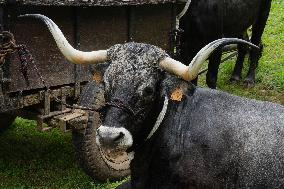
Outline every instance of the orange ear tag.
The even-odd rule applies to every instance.
[[[95,83],[99,83],[98,84],[102,82],[102,74],[101,76],[100,72],[95,72],[93,76],[93,80],[97,82]]]
[[[182,100],[183,94],[183,90],[180,88],[176,88],[171,94],[170,100],[171,98],[171,100],[180,102]]]

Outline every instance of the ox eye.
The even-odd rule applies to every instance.
[[[143,96],[149,96],[153,95],[154,91],[154,89],[150,87],[146,87],[143,92]]]

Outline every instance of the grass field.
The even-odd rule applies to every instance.
[[[0,188],[80,188],[91,188],[98,189],[115,187],[117,183],[95,183],[87,176],[80,169],[76,164],[75,161],[71,138],[71,134],[62,134],[59,130],[54,129],[49,132],[40,132],[35,129],[36,123],[33,121],[17,118],[13,125],[5,132],[0,135]]]
[[[95,183],[76,165],[72,145],[70,134],[63,134],[55,129],[49,132],[42,133],[37,131],[35,127],[36,123],[33,121],[17,118],[11,127],[5,132],[0,134],[0,189],[5,188],[72,188],[110,189],[115,187],[118,183]],[[284,104],[284,0],[273,0],[272,8],[267,26],[263,37],[264,47],[263,55],[260,61],[257,73],[256,84],[254,88],[245,88],[241,83],[232,85],[228,81],[234,65],[233,61],[229,61],[222,65],[220,69],[217,89],[227,91],[234,94],[251,98],[266,100]],[[204,77],[199,84],[204,86]]]

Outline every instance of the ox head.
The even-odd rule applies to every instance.
[[[252,44],[242,40],[233,38],[227,39],[219,39],[207,45],[196,55],[188,66],[171,58],[161,49],[152,45],[137,43],[128,43],[115,45],[106,50],[88,52],[84,52],[74,49],[65,38],[60,30],[54,22],[48,18],[42,15],[23,15],[26,16],[31,16],[39,18],[45,22],[53,36],[60,50],[69,61],[76,64],[92,64],[109,61],[110,63],[104,74],[105,97],[106,101],[105,112],[104,118],[102,124],[97,130],[97,144],[103,146],[112,148],[127,149],[131,148],[134,144],[138,144],[146,139],[157,119],[162,108],[166,103],[168,92],[164,87],[168,84],[165,81],[166,75],[173,74],[178,81],[182,80],[189,81],[196,78],[199,70],[205,61],[215,49],[221,46],[233,43],[242,43],[257,47]],[[189,85],[190,82],[185,84]]]

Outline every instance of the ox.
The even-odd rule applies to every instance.
[[[223,39],[217,40],[207,45],[195,56],[190,65],[186,66],[170,57],[161,49],[152,45],[137,43],[128,43],[115,45],[106,50],[84,52],[74,49],[67,41],[57,26],[47,17],[40,15],[26,15],[39,18],[46,23],[61,51],[69,61],[77,64],[94,63],[109,61],[110,63],[104,74],[104,81],[106,105],[106,110],[103,123],[97,130],[96,139],[97,144],[103,148],[114,149],[123,149],[134,153],[134,158],[131,163],[131,181],[126,183],[119,187],[137,189],[151,188],[155,189],[212,188],[284,188],[284,107],[273,103],[251,100],[210,89],[197,88],[188,81],[195,78],[201,65],[218,46],[231,43],[253,44],[237,39]]]
[[[269,13],[271,4],[271,0],[195,0],[191,0],[191,3],[185,15],[180,21],[180,25],[184,32],[181,37],[181,49],[180,56],[177,58],[182,62],[189,62],[203,46],[216,39],[223,37],[232,37],[243,38],[246,33],[246,31],[252,24],[252,31],[251,42],[256,45],[262,47],[261,42],[261,38]],[[211,88],[216,88],[217,76],[221,59],[222,51],[218,49],[209,59],[208,70],[206,80],[207,85]],[[251,86],[254,84],[255,76],[255,70],[258,64],[258,61],[261,55],[261,51],[253,49],[250,50],[250,62],[249,69],[245,81],[244,81],[247,86]],[[230,79],[231,81],[236,82],[240,80],[244,60],[247,50],[246,46],[239,44],[238,47],[238,56],[234,70]]]

